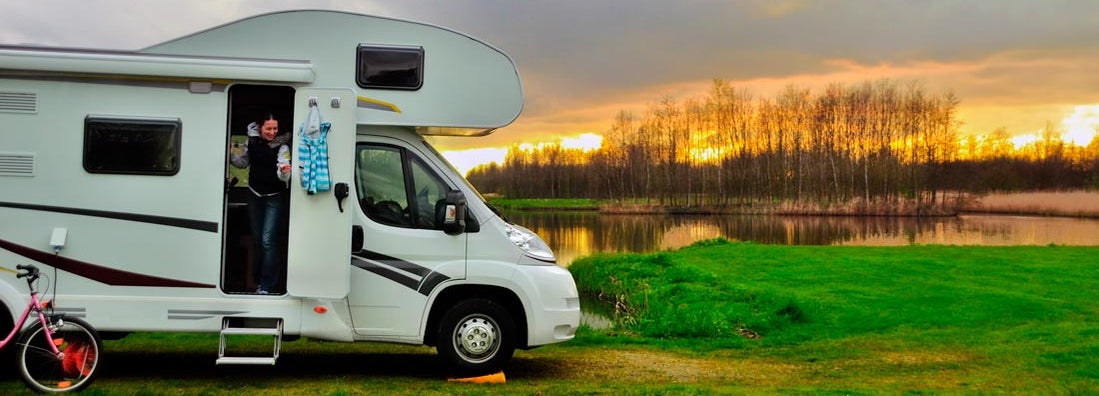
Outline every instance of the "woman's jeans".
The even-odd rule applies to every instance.
[[[262,197],[250,194],[249,210],[254,246],[257,251],[255,255],[256,259],[253,268],[253,278],[259,286],[259,291],[273,293],[279,283],[281,251],[279,244],[281,238],[279,234],[282,217],[286,211],[288,194],[280,193],[275,195]]]

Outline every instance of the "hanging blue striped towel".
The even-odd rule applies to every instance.
[[[327,137],[331,125],[327,122],[320,122],[319,110],[314,107],[311,111],[307,120],[302,126],[300,144],[298,145],[299,163],[301,170],[301,184],[308,194],[314,194],[330,190],[331,184],[329,175]]]

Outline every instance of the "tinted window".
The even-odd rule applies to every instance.
[[[442,229],[442,222],[441,215],[449,187],[444,183],[418,158],[412,158],[411,169],[417,212],[417,224],[419,228],[434,229]]]
[[[441,229],[440,213],[440,202],[444,202],[449,188],[422,160],[396,147],[384,146],[359,145],[356,160],[356,187],[360,206],[370,219],[382,224],[406,228]]]
[[[401,227],[412,227],[411,220],[407,212],[408,204],[405,180],[403,174],[403,162],[399,148],[360,146],[357,157],[356,177],[357,181],[356,185],[361,206],[367,215],[373,220],[383,224]]]
[[[418,90],[422,85],[424,52],[421,47],[389,47],[360,45],[358,48],[356,81],[359,86],[365,88]]]
[[[180,163],[181,122],[177,120],[118,119],[87,117],[85,121],[83,164],[86,171],[93,173],[142,174],[146,175],[174,175],[179,171]]]

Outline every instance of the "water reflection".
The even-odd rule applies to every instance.
[[[578,257],[600,252],[647,252],[683,247],[696,241],[721,237],[736,240],[770,244],[801,245],[864,245],[893,246],[915,244],[980,245],[1045,245],[1049,244],[1099,246],[1099,220],[1089,219],[978,215],[942,218],[878,217],[747,216],[727,215],[676,216],[644,215],[602,215],[591,212],[531,212],[513,211],[504,214],[512,221],[531,229],[543,237],[558,256],[559,263],[566,266]]]

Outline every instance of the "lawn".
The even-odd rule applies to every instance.
[[[619,325],[604,329],[582,328],[576,340],[517,353],[505,371],[507,384],[451,383],[430,348],[380,344],[353,344],[302,340],[286,343],[277,366],[214,366],[218,336],[207,334],[138,334],[106,344],[104,372],[86,393],[106,395],[200,394],[205,395],[268,394],[335,395],[398,394],[959,394],[1099,394],[1099,286],[1099,248],[1051,246],[1001,247],[913,246],[890,247],[784,246],[733,243],[716,239],[668,253],[596,255],[576,261],[569,267],[583,289],[612,303],[602,312],[619,320]],[[27,392],[11,374],[0,382],[0,395]]]
[[[489,203],[498,208],[504,209],[521,210],[580,210],[591,211],[598,210],[601,201],[593,199],[584,199],[580,198],[570,199],[519,199],[497,198],[489,198]]]
[[[570,267],[582,288],[615,303],[628,325],[618,330],[704,354],[734,358],[765,357],[807,370],[807,376],[769,390],[826,391],[865,393],[950,392],[1099,393],[1099,286],[1099,248],[1046,246],[1006,247],[907,246],[895,247],[773,246],[709,241],[671,253],[596,256],[579,260]]]

